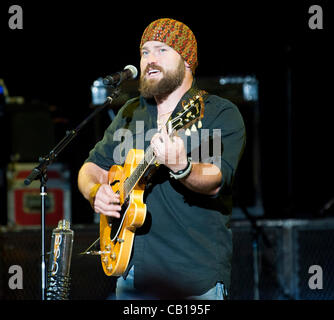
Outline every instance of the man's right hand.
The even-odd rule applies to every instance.
[[[120,216],[121,207],[120,202],[120,196],[114,192],[110,186],[111,185],[105,184],[101,184],[95,195],[95,197],[93,203],[93,208],[96,213],[98,213],[117,218],[121,217]]]
[[[120,200],[119,195],[114,192],[111,187],[108,183],[108,171],[103,169],[95,164],[91,162],[87,162],[79,169],[78,180],[78,186],[80,191],[87,200],[89,201],[95,212],[109,216],[119,218],[120,216],[119,212],[121,211]]]

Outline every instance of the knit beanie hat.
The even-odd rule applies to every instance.
[[[140,44],[140,51],[145,42],[150,41],[159,41],[164,43],[176,50],[190,66],[193,74],[198,64],[197,57],[197,42],[195,37],[192,31],[186,25],[181,22],[171,19],[167,18],[163,18],[152,22],[145,30],[142,36]]]

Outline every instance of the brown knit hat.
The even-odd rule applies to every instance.
[[[192,31],[186,25],[181,22],[171,19],[167,18],[163,18],[152,22],[145,30],[142,36],[140,47],[140,51],[145,42],[150,41],[159,41],[165,43],[172,48],[177,51],[190,66],[194,74],[194,72],[198,64],[197,57],[197,42],[195,37]]]

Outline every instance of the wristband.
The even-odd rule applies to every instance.
[[[191,163],[192,158],[190,157],[188,157],[187,160],[187,165],[185,169],[177,171],[178,172],[169,171],[170,177],[171,177],[177,180],[180,179],[181,179],[189,175],[192,169],[192,161]]]

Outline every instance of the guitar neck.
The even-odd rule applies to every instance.
[[[146,150],[143,158],[139,163],[132,173],[124,183],[124,193],[125,197],[123,198],[127,198],[128,196],[139,181],[149,167],[155,159],[155,156],[151,147],[150,145]]]

